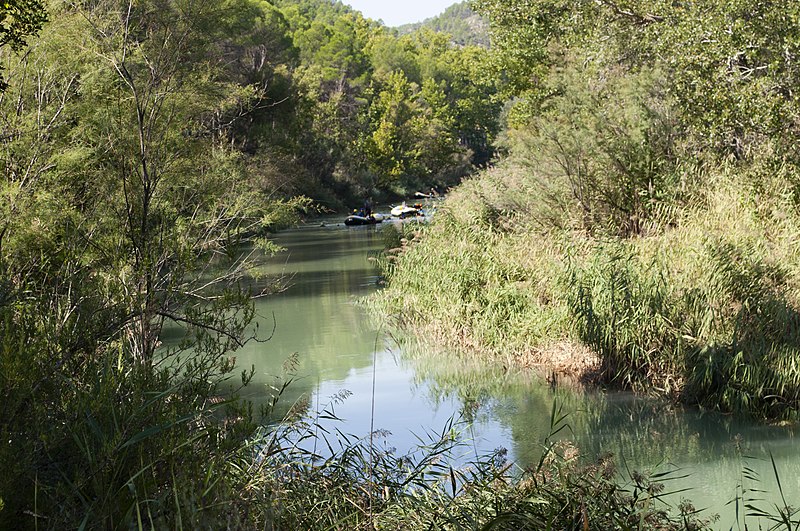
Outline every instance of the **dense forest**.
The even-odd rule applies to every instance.
[[[727,0],[723,2],[478,0],[453,7],[443,19],[401,31],[384,27],[335,0],[98,0],[91,2],[8,0],[0,6],[0,464],[0,528],[18,529],[613,528],[693,529],[705,526],[688,503],[671,514],[652,503],[660,488],[638,475],[631,490],[618,489],[612,460],[570,460],[548,439],[540,462],[522,477],[512,475],[501,454],[486,456],[458,472],[440,459],[454,443],[448,430],[414,459],[375,448],[363,440],[324,458],[295,444],[319,434],[299,408],[278,421],[237,397],[256,369],[237,372],[235,353],[245,343],[270,337],[250,326],[254,316],[252,285],[258,258],[278,251],[268,233],[314,213],[342,210],[367,199],[388,200],[433,187],[455,187],[432,226],[405,234],[397,257],[386,263],[385,305],[413,329],[476,355],[543,364],[554,345],[569,345],[599,382],[762,418],[794,419],[800,402],[798,209],[797,96],[800,6]],[[186,337],[166,347],[160,337],[166,325],[180,325]],[[480,19],[490,22],[491,47],[480,37]],[[553,430],[563,419],[553,411]]]

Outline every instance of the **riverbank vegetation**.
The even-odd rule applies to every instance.
[[[545,74],[544,50],[501,12],[513,3],[476,3],[500,28],[497,56],[480,46],[454,46],[448,37],[425,29],[400,36],[336,2],[291,0],[37,2],[12,0],[0,7],[0,49],[4,86],[0,102],[0,528],[107,529],[406,527],[630,527],[691,528],[699,525],[688,505],[669,515],[657,502],[659,487],[638,475],[622,490],[608,460],[588,464],[544,441],[543,460],[519,479],[497,455],[480,459],[464,472],[442,461],[453,441],[449,430],[416,455],[399,457],[347,437],[339,447],[306,418],[306,403],[279,420],[237,398],[255,370],[236,368],[235,351],[248,341],[266,341],[270,335],[251,328],[254,312],[252,282],[258,257],[277,251],[267,235],[313,209],[334,209],[365,197],[390,198],[415,190],[451,185],[493,156],[500,112],[509,97],[519,102],[507,109],[510,129],[504,146],[516,154],[547,146],[570,167],[585,145],[558,134],[582,129],[532,127],[550,104],[574,110],[560,116],[593,117],[583,134],[608,151],[602,160],[581,159],[576,171],[538,180],[522,169],[517,187],[496,169],[509,194],[498,194],[476,179],[452,197],[481,197],[479,213],[450,208],[438,230],[450,231],[463,250],[452,286],[466,304],[452,314],[455,323],[483,312],[490,319],[478,335],[465,326],[460,336],[499,348],[508,340],[527,350],[526,337],[513,337],[512,317],[543,339],[561,327],[596,349],[609,343],[617,356],[651,354],[636,345],[637,333],[658,341],[658,330],[631,327],[629,336],[608,336],[622,318],[666,299],[658,283],[620,311],[613,286],[633,285],[659,247],[639,247],[656,219],[678,226],[684,218],[719,226],[704,210],[670,209],[668,199],[740,197],[724,171],[659,155],[704,139],[704,118],[686,144],[672,133],[672,95],[661,86],[659,70],[646,68],[610,87],[606,106],[589,105],[593,90],[576,99],[532,85],[531,64]],[[778,317],[793,324],[791,254],[781,246],[793,227],[791,215],[757,209],[733,234],[775,226],[775,240],[724,241],[707,249],[708,261],[741,254],[744,265],[707,281],[728,295],[713,311],[741,313],[741,320],[712,330],[724,355],[726,337],[753,346]],[[530,267],[511,260],[511,220],[537,214],[546,222],[531,255],[556,276],[565,268],[582,288],[566,298],[544,278],[534,292]],[[793,175],[788,159],[748,158],[750,153],[782,153],[782,142],[749,143],[750,136],[738,135],[731,156],[764,163],[748,166],[764,178],[749,192],[794,200],[768,167]],[[628,94],[654,94],[662,98],[610,123],[596,113],[621,107]],[[639,257],[621,283],[608,270],[599,234],[616,255]],[[783,415],[793,406],[790,384],[770,378],[775,393],[765,408]],[[755,66],[751,77],[777,76],[779,95],[793,86],[779,56],[775,73]],[[780,349],[784,365],[765,367],[780,377],[791,363],[792,337],[787,331]],[[500,89],[486,65],[508,60],[513,67]],[[544,317],[516,319],[531,292]],[[584,202],[577,208],[563,184],[577,176]],[[720,153],[731,147],[725,128],[707,136]],[[573,58],[553,81],[581,75],[581,63]],[[743,366],[736,349],[723,366],[736,377]],[[161,344],[166,326],[183,331],[182,340]],[[727,127],[756,109],[752,106],[737,116],[720,111]],[[719,187],[699,187],[695,176],[718,177]],[[465,227],[491,259],[473,252]],[[636,143],[651,128],[657,133],[653,145]],[[329,451],[317,453],[298,442],[314,440]],[[685,345],[684,330],[661,341]],[[606,375],[622,362],[602,357]],[[755,112],[765,127],[789,130]],[[788,265],[773,262],[775,249],[783,249]],[[631,147],[630,159],[614,157],[620,147]],[[545,159],[519,158],[551,170]],[[487,278],[496,290],[483,298]],[[565,245],[565,234],[584,235]],[[633,370],[629,382],[646,382]],[[565,216],[557,202],[572,205]],[[737,93],[747,100],[751,86]],[[554,413],[554,431],[563,419]]]
[[[244,493],[249,478],[237,465],[259,466],[252,451],[256,429],[268,416],[237,399],[237,390],[249,382],[252,370],[234,375],[236,350],[248,341],[265,341],[270,335],[251,329],[254,309],[251,288],[257,257],[277,251],[267,235],[314,209],[337,207],[372,194],[377,199],[420,187],[446,185],[489,157],[498,105],[490,100],[491,80],[474,75],[486,51],[479,47],[453,48],[446,37],[425,31],[402,37],[338,3],[290,1],[44,2],[14,0],[0,6],[0,176],[0,527],[65,529],[170,528],[246,528],[255,525],[254,506]],[[161,344],[162,331],[167,326],[185,331],[182,340]]]
[[[389,302],[405,322],[483,357],[490,352],[504,363],[551,364],[554,356],[562,362],[565,348],[576,354],[565,363],[610,386],[658,394],[710,409],[751,414],[761,418],[797,420],[800,403],[799,347],[800,273],[796,243],[800,222],[798,211],[797,100],[794,95],[799,29],[795,7],[735,2],[680,4],[644,1],[624,6],[615,2],[528,2],[479,0],[472,6],[491,21],[494,63],[503,75],[502,94],[513,99],[502,144],[507,156],[492,169],[458,187],[439,210],[435,222],[405,247],[389,270]]]

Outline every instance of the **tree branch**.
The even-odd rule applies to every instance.
[[[216,332],[226,337],[235,342],[237,346],[241,348],[244,344],[239,337],[227,331],[211,325],[207,323],[203,323],[162,310],[156,310],[156,315],[169,319],[176,322],[181,322],[204,329]]]

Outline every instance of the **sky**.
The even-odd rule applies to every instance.
[[[363,13],[365,17],[377,20],[382,20],[386,26],[393,27],[408,23],[419,22],[439,14],[452,4],[457,3],[458,0],[343,0],[344,3]]]

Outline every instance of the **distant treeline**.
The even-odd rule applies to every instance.
[[[460,2],[449,7],[441,14],[421,22],[403,25],[396,28],[399,34],[404,35],[425,28],[450,35],[452,42],[460,46],[473,45],[489,48],[490,44],[488,21],[483,17],[472,10],[468,2]]]

